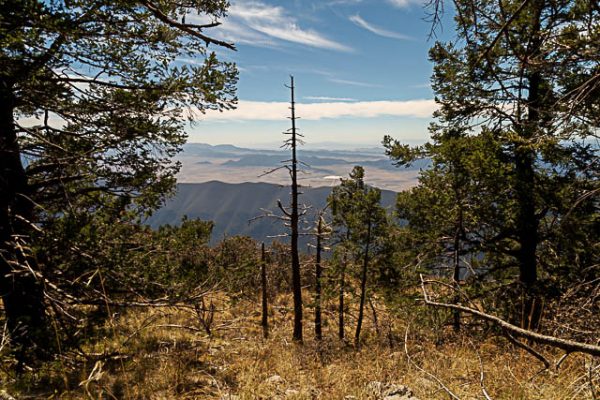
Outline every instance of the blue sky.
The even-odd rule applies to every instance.
[[[288,112],[289,90],[283,86],[289,82],[289,74],[294,75],[297,87],[298,114],[302,119],[297,123],[308,144],[316,145],[329,144],[340,148],[378,145],[385,133],[410,143],[424,142],[428,137],[427,128],[435,105],[429,83],[431,67],[426,55],[433,42],[427,38],[431,25],[425,19],[426,13],[420,0],[256,0],[233,0],[228,16],[220,27],[213,30],[211,35],[236,43],[237,52],[219,51],[221,58],[236,62],[240,71],[238,94],[240,102],[237,110],[223,113],[210,113],[201,117],[189,130],[191,142],[224,143],[258,147],[272,147],[281,142],[281,132],[289,127]],[[450,31],[451,25],[445,21],[444,30]]]

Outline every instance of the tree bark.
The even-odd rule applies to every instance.
[[[535,297],[534,288],[537,281],[537,261],[536,256],[539,239],[538,234],[539,222],[536,214],[535,193],[535,164],[536,154],[529,145],[541,128],[540,112],[542,105],[542,87],[543,81],[542,74],[536,64],[542,56],[541,51],[541,14],[544,4],[544,0],[537,0],[532,3],[532,21],[531,41],[527,53],[526,71],[528,96],[527,101],[527,116],[526,125],[521,133],[525,144],[517,144],[515,156],[516,190],[519,207],[517,214],[517,236],[519,244],[517,255],[517,261],[519,269],[519,280],[523,287],[524,300],[522,314],[522,327],[528,329],[536,329],[539,323],[540,314],[539,299]]]
[[[41,282],[33,274],[29,268],[36,271],[37,267],[30,255],[18,250],[16,246],[16,240],[23,241],[28,246],[30,228],[28,225],[33,221],[33,205],[31,201],[26,174],[23,165],[14,122],[14,109],[15,99],[11,85],[6,79],[0,79],[0,293],[3,303],[10,336],[20,365],[30,360],[31,356],[41,356],[47,349],[46,320],[45,307]]]

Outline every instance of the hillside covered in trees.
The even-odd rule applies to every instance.
[[[378,156],[358,162],[339,161],[348,169],[333,188],[303,188],[302,172],[322,158],[301,149],[306,136],[301,113],[318,109],[302,106],[294,76],[289,79],[288,129],[279,135],[283,149],[261,157],[234,146],[195,149],[240,155],[221,167],[242,164],[269,168],[263,174],[284,173],[290,178],[286,186],[244,182],[249,191],[233,193],[227,184],[181,185],[175,198],[179,154],[193,125],[242,107],[235,90],[244,85],[238,72],[254,67],[229,61],[236,46],[229,39],[243,21],[260,18],[239,41],[272,45],[262,36],[276,33],[294,43],[308,43],[351,55],[354,49],[299,27],[281,6],[267,9],[261,2],[117,0],[9,0],[0,3],[0,323],[0,398],[93,399],[195,398],[200,399],[597,399],[600,395],[600,171],[598,137],[600,125],[600,10],[593,0],[433,0],[427,7],[432,38],[443,24],[453,24],[454,34],[430,41],[431,80],[436,106],[427,141],[415,145],[381,131],[384,154],[398,171],[419,170],[416,184],[396,194],[368,184],[369,165],[394,173]],[[396,32],[378,28],[356,14],[348,18],[354,25],[387,39],[408,40]],[[361,103],[339,98],[350,114],[372,106],[390,109],[390,102]],[[263,228],[233,236],[222,235],[225,222],[234,227],[254,223]],[[319,74],[364,90],[378,87]],[[335,112],[330,103],[321,103],[326,119]],[[277,227],[275,236],[267,233],[266,224]],[[229,17],[234,25],[220,27]]]
[[[273,209],[277,207],[277,201],[289,196],[289,187],[265,183],[251,183],[233,184],[216,182],[178,184],[176,194],[167,201],[165,205],[151,215],[145,222],[154,228],[158,228],[163,225],[175,225],[185,217],[210,221],[214,223],[211,237],[211,241],[214,245],[227,236],[248,236],[257,241],[270,243],[272,238],[285,232],[286,228],[281,224],[267,218],[256,218],[263,214],[263,209]],[[318,209],[325,208],[332,187],[303,187],[302,201]],[[390,212],[394,209],[396,193],[389,191],[382,191],[382,206]],[[304,247],[311,242],[311,238],[307,236],[302,240]]]

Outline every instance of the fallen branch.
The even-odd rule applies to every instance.
[[[86,305],[106,305],[114,307],[129,308],[183,308],[194,309],[193,305],[179,301],[175,302],[171,302],[165,301],[157,302],[147,301],[149,302],[127,301],[114,301],[92,300],[81,300],[76,302],[77,304]]]
[[[420,371],[424,373],[428,376],[435,380],[438,384],[452,399],[457,400],[462,400],[458,396],[451,391],[437,376],[429,372],[417,364],[412,358],[409,353],[408,348],[408,339],[409,327],[407,326],[405,333],[404,348],[405,352],[408,362],[414,366]]]
[[[485,373],[484,369],[483,360],[477,348],[473,342],[469,339],[469,341],[475,352],[478,358],[480,370],[480,386],[483,394],[486,400],[492,400],[492,399],[487,391],[485,384]]]
[[[530,346],[526,344],[519,341],[513,336],[508,331],[504,330],[504,333],[511,343],[518,347],[523,349],[532,355],[543,363],[545,367],[544,370],[550,368],[550,363],[542,354],[538,352]]]
[[[194,332],[204,332],[204,330],[195,327],[183,325],[175,324],[162,324],[158,325],[153,325],[150,327],[157,328],[175,328],[193,331]]]
[[[555,367],[557,371],[558,371],[560,367],[566,358],[572,353],[569,352],[567,352],[556,362]]]
[[[568,340],[542,334],[521,328],[509,323],[502,319],[493,315],[485,313],[475,309],[461,305],[437,302],[430,299],[425,288],[425,282],[422,275],[420,275],[421,283],[425,304],[432,306],[462,311],[494,323],[516,336],[524,337],[534,342],[559,348],[570,353],[575,352],[579,352],[598,357],[600,357],[600,346]]]

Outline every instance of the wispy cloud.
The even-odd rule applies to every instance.
[[[330,6],[341,5],[355,5],[363,2],[363,0],[329,0],[326,4]]]
[[[232,42],[236,44],[245,44],[260,47],[277,47],[277,42],[271,38],[263,34],[252,29],[241,21],[237,21],[233,18],[228,18],[224,23],[216,29],[224,40]]]
[[[400,33],[384,29],[376,26],[364,20],[360,15],[356,14],[357,15],[350,16],[349,20],[358,26],[367,30],[377,35],[384,37],[402,40],[408,40],[412,39],[411,37]]]
[[[339,84],[352,86],[363,87],[368,87],[372,88],[376,87],[380,87],[380,85],[365,82],[350,80],[331,77],[327,79],[331,82]]]
[[[388,0],[388,3],[398,8],[406,8],[414,4],[424,4],[426,0]]]
[[[307,100],[322,101],[331,101],[344,102],[348,102],[357,101],[357,99],[351,98],[338,97],[318,96],[304,96],[303,98]]]
[[[435,101],[431,99],[420,99],[404,101],[377,101],[341,102],[297,103],[297,115],[306,120],[317,120],[349,117],[356,118],[373,118],[387,116],[401,116],[423,118],[429,118],[437,107]],[[209,111],[203,115],[196,115],[196,119],[206,121],[242,121],[246,120],[279,121],[284,121],[289,112],[289,102],[268,102],[246,101],[241,100],[238,105],[238,109],[225,112],[215,112]]]
[[[327,37],[318,31],[301,27],[297,19],[289,14],[283,7],[270,5],[259,1],[236,1],[231,4],[227,17],[218,29],[224,39],[240,44],[247,44],[255,46],[271,47],[280,45],[284,42],[294,43],[316,48],[347,52],[354,50],[350,47]]]

